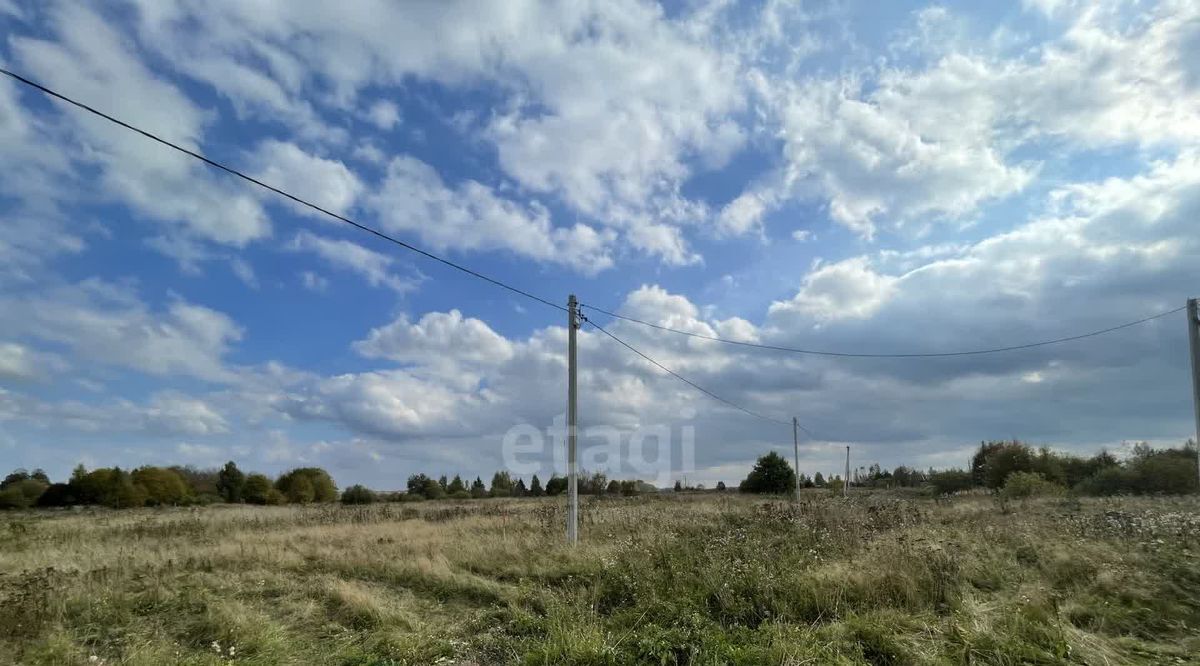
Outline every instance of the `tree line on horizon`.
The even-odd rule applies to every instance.
[[[219,469],[145,466],[129,471],[117,467],[89,469],[77,465],[67,482],[53,483],[44,471],[17,469],[0,481],[0,509],[96,505],[118,508],[204,504],[223,502],[268,505],[341,502],[352,505],[383,501],[463,500],[484,498],[557,496],[567,491],[568,478],[554,474],[543,485],[536,473],[528,483],[504,470],[494,473],[489,487],[480,476],[468,484],[461,476],[433,478],[422,473],[410,475],[404,492],[379,493],[356,483],[340,493],[330,474],[319,467],[294,468],[273,479],[261,473],[245,474],[232,460]],[[1045,447],[1035,448],[1016,440],[981,442],[968,467],[923,471],[903,465],[887,471],[877,464],[857,470],[850,479],[853,486],[872,488],[924,488],[939,496],[980,488],[1012,496],[1073,493],[1091,495],[1144,494],[1180,494],[1198,491],[1196,448],[1191,439],[1180,448],[1155,449],[1146,443],[1137,444],[1123,461],[1105,450],[1089,457],[1057,452]],[[790,494],[796,489],[797,473],[783,456],[772,452],[760,457],[747,477],[737,486],[740,492],[758,494]],[[629,497],[659,490],[640,480],[608,479],[605,474],[581,472],[578,491],[583,495]],[[811,477],[799,474],[800,487],[840,490],[845,481],[836,474],[827,479],[819,471]],[[687,487],[676,481],[675,491],[703,491],[703,486]],[[715,490],[725,491],[725,484],[720,481]]]
[[[143,466],[130,471],[115,467],[87,470],[82,464],[76,467],[67,482],[53,483],[43,470],[15,470],[0,481],[0,509],[97,505],[112,508],[128,508],[148,506],[181,506],[220,503],[271,505],[341,502],[347,504],[366,504],[378,501],[412,501],[501,497],[535,497],[560,495],[568,489],[567,477],[552,475],[544,487],[536,474],[528,484],[506,471],[495,472],[490,487],[479,476],[468,485],[458,474],[451,480],[444,475],[436,480],[422,473],[410,475],[404,492],[376,492],[360,484],[352,485],[340,493],[330,474],[319,467],[295,468],[273,479],[261,473],[245,473],[231,460],[219,469],[199,469],[188,466]],[[592,495],[633,496],[658,489],[639,480],[608,479],[604,474],[583,472],[579,481],[580,494]]]
[[[1190,439],[1182,447],[1157,449],[1144,442],[1135,445],[1127,459],[1121,460],[1106,450],[1089,457],[1053,451],[1048,447],[1036,448],[1015,440],[983,441],[973,455],[968,469],[956,468],[922,471],[904,465],[888,471],[876,464],[855,471],[851,478],[851,486],[873,488],[926,488],[935,495],[945,495],[980,488],[1014,497],[1072,492],[1085,495],[1183,494],[1196,492],[1200,486],[1197,469],[1197,448]],[[794,492],[797,482],[796,472],[781,454],[771,452],[759,458],[749,475],[738,487],[741,492],[764,494],[786,494]],[[840,491],[843,481],[838,475],[827,481],[819,471],[811,478],[800,474],[800,485],[805,488],[822,487]]]
[[[538,475],[534,474],[527,485],[522,477],[513,477],[506,469],[494,473],[489,487],[480,476],[469,484],[457,474],[450,480],[445,474],[436,479],[422,473],[414,474],[408,478],[405,492],[390,495],[385,498],[397,501],[413,501],[447,499],[477,499],[491,497],[531,497],[556,496],[568,491],[568,478],[553,474],[543,485]],[[656,492],[658,488],[639,480],[608,479],[604,473],[581,471],[578,482],[578,493],[586,495],[634,496],[648,492]]]
[[[56,507],[86,505],[126,508],[149,506],[175,506],[223,502],[271,505],[336,501],[339,497],[337,487],[329,473],[319,467],[303,467],[290,470],[272,479],[261,473],[243,473],[232,460],[220,469],[201,469],[185,466],[143,466],[129,471],[116,466],[89,470],[81,464],[76,467],[67,481],[54,484],[41,469],[30,472],[20,468],[6,476],[0,484],[0,508]]]

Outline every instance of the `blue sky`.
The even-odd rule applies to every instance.
[[[560,303],[573,291],[584,301],[674,328],[767,344],[851,351],[940,351],[1021,343],[1097,329],[1176,307],[1195,294],[1200,178],[1200,16],[1194,3],[1081,3],[1047,0],[1002,5],[838,2],[362,3],[144,1],[103,4],[0,0],[3,66],[373,227]],[[508,293],[309,212],[5,79],[0,88],[0,307],[0,463],[65,473],[74,465],[238,462],[270,473],[306,463],[327,466],[341,483],[398,486],[410,472],[487,474],[503,463],[502,440],[515,424],[549,427],[564,412],[565,330],[561,312]],[[1080,343],[988,357],[927,360],[828,359],[721,346],[613,321],[610,330],[701,385],[756,411],[809,424],[801,467],[830,472],[848,443],[865,464],[959,465],[979,439],[1012,437],[1080,452],[1137,440],[1178,444],[1193,427],[1181,315]],[[697,455],[689,479],[735,481],[765,449],[790,449],[790,430],[727,409],[653,369],[592,330],[581,332],[581,413],[584,426],[693,428]]]

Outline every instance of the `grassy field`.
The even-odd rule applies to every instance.
[[[799,504],[733,496],[646,497],[585,502],[583,544],[573,549],[564,546],[562,500],[494,500],[365,506],[252,507],[5,514],[0,529],[0,663],[43,664],[563,664],[849,664],[1200,663],[1200,501],[1194,498],[1043,500],[1003,506],[984,496],[943,502],[878,494],[843,499],[817,493]]]

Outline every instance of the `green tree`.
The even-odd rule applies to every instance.
[[[738,487],[741,492],[761,494],[782,494],[793,492],[796,485],[796,473],[782,456],[775,452],[771,452],[759,458],[749,475]]]
[[[6,476],[2,482],[0,482],[0,490],[5,489],[17,483],[20,483],[28,480],[32,477],[25,468],[18,468]]]
[[[89,472],[81,465],[76,468],[70,481],[71,493],[80,504],[98,504],[114,508],[125,508],[143,506],[146,501],[145,489],[134,484],[130,474],[119,468],[100,468]]]
[[[1029,472],[1034,471],[1034,457],[1028,446],[1015,440],[1011,442],[1002,442],[990,448],[983,460],[983,485],[994,490],[1001,488],[1009,475],[1015,472]]]
[[[376,494],[372,491],[364,486],[356,484],[349,487],[342,492],[341,503],[348,505],[355,505],[370,504],[376,502]]]
[[[970,474],[974,485],[981,486],[985,485],[985,465],[987,457],[994,451],[1008,443],[1000,441],[984,442],[981,441],[980,445],[972,457],[971,463]]]
[[[427,499],[434,500],[446,498],[446,493],[439,481],[430,478],[426,478],[420,494]]]
[[[180,476],[189,487],[189,494],[198,501],[211,502],[221,501],[221,495],[218,489],[218,484],[220,469],[199,469],[193,466],[180,466],[176,465],[168,468]]]
[[[265,475],[257,473],[247,475],[242,491],[243,498],[247,503],[261,505],[271,504],[271,494],[277,491],[269,480]]]
[[[239,503],[243,501],[243,492],[246,480],[245,476],[233,461],[228,461],[218,474],[216,488],[221,497],[225,502],[234,503]]]
[[[422,494],[429,478],[428,476],[423,473],[417,473],[409,476],[406,483],[406,487],[409,494]]]
[[[821,472],[816,472],[813,478],[814,487],[823,488],[826,486],[826,480]]]
[[[284,495],[289,503],[298,504],[303,504],[312,503],[315,498],[315,489],[310,478],[306,475],[300,475],[289,478],[286,484],[280,485],[277,480],[276,488]]]
[[[609,483],[606,490],[606,494],[613,495],[619,495],[621,491],[621,482],[613,478]]]
[[[536,474],[533,474],[529,488],[529,495],[533,497],[542,497],[545,493],[540,480]]]
[[[718,482],[716,486],[716,490],[720,492],[723,492],[727,490],[727,487],[724,481],[718,481]]]
[[[1134,456],[1126,463],[1132,485],[1132,491],[1141,494],[1182,494],[1197,491],[1196,462],[1196,450],[1190,446],[1180,449],[1155,450],[1146,445],[1140,445],[1142,450],[1135,446]]]
[[[507,497],[512,494],[513,486],[513,481],[508,471],[497,471],[493,476],[491,485],[490,496],[495,497]]]
[[[483,498],[488,496],[488,492],[484,483],[480,477],[477,477],[471,485],[470,492],[472,498]]]
[[[295,468],[281,476],[276,482],[276,487],[290,502],[314,502],[323,503],[337,501],[338,497],[336,485],[328,473],[320,467]],[[292,485],[299,485],[299,489],[292,491]],[[311,491],[311,498],[306,500],[301,498],[309,496]]]
[[[454,478],[450,482],[447,487],[448,494],[452,496],[456,495],[457,493],[466,492],[467,488],[460,476],[456,474]]]
[[[177,505],[183,503],[188,497],[189,489],[183,478],[177,473],[169,469],[150,466],[144,466],[134,471],[131,476],[133,483],[144,490],[146,504],[153,506]]]
[[[74,505],[78,503],[70,484],[66,483],[52,483],[39,497],[35,505],[42,507],[57,507]]]
[[[448,487],[449,486],[446,474],[439,477],[438,482],[444,494],[449,492]]]
[[[601,472],[589,473],[582,471],[580,477],[578,490],[580,494],[599,495],[603,493],[607,485],[607,475]]]
[[[523,479],[519,478],[513,486],[512,495],[514,497],[524,497],[529,493]]]
[[[548,496],[556,496],[566,491],[568,484],[568,480],[564,477],[554,475],[546,482],[545,493]]]
[[[49,485],[41,480],[31,477],[11,482],[7,480],[0,492],[0,509],[22,509],[31,507],[37,504]]]
[[[675,480],[673,488],[674,492],[682,492],[683,488],[682,484],[680,480]]]

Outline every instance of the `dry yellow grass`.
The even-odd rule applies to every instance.
[[[584,508],[584,543],[574,549],[564,546],[561,500],[496,500],[367,506],[237,507],[117,511],[91,510],[5,515],[0,544],[0,663],[106,664],[746,663],[1194,663],[1200,623],[1200,523],[1193,498],[1035,501],[1003,509],[985,497],[942,503],[882,494],[841,499],[815,493],[800,504],[716,495],[588,501]]]

